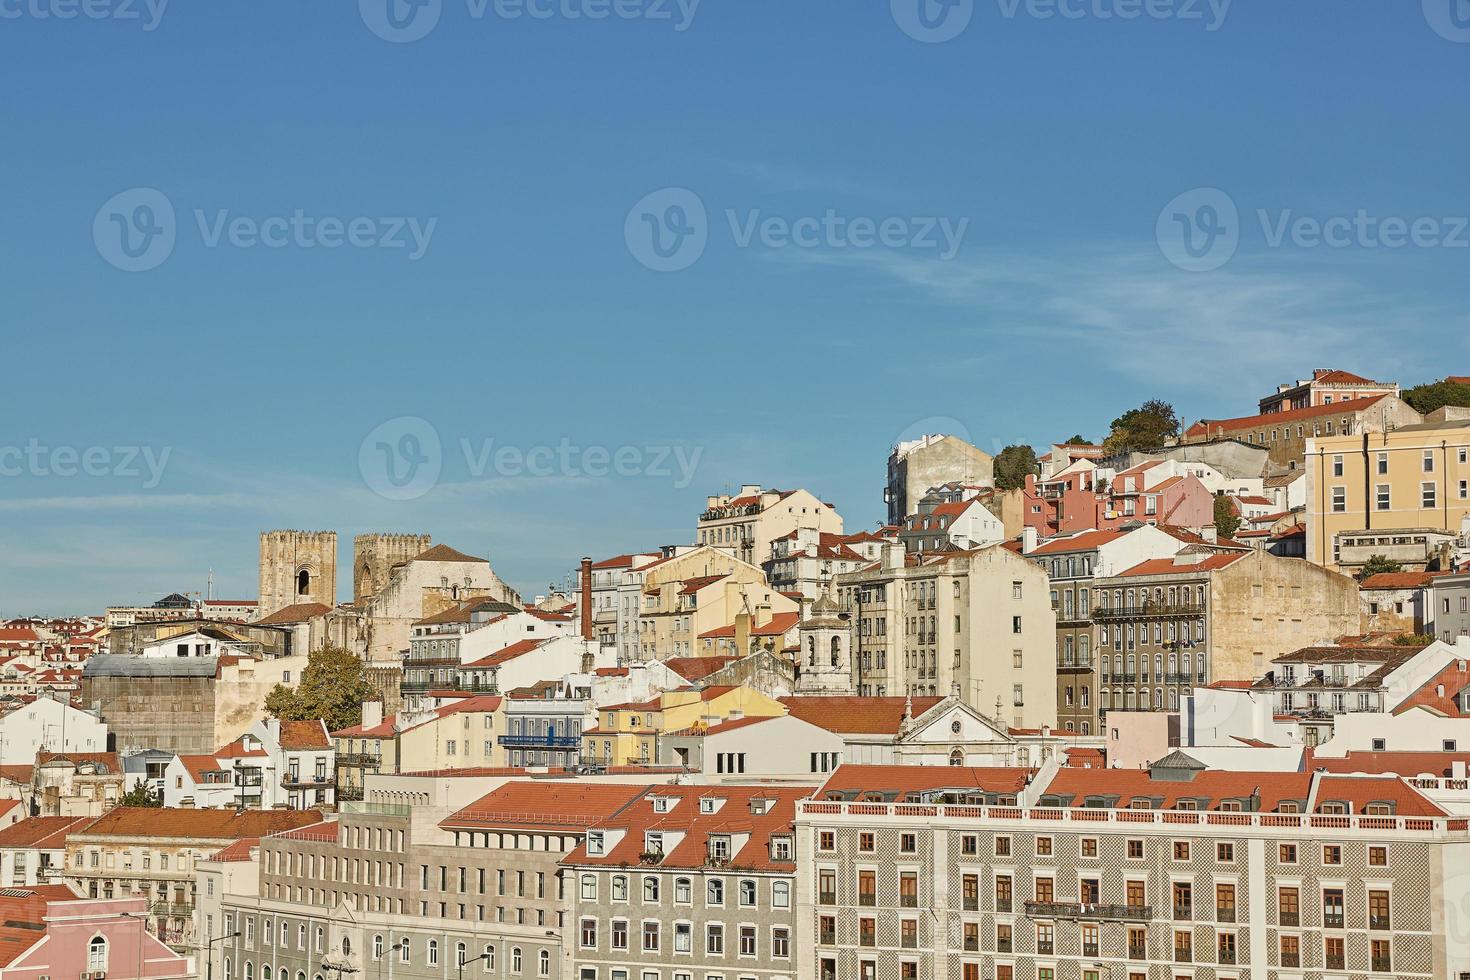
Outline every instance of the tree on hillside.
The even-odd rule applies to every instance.
[[[1402,564],[1379,554],[1373,554],[1365,563],[1358,576],[1360,582],[1374,575],[1386,573],[1396,573],[1402,571]]]
[[[1403,400],[1419,413],[1426,414],[1446,405],[1462,407],[1470,407],[1470,385],[1452,383],[1448,381],[1441,381],[1416,386],[1403,391],[1402,396]]]
[[[1001,490],[1013,490],[1024,486],[1026,475],[1040,473],[1035,452],[1030,446],[1020,445],[1012,445],[1004,448],[999,455],[995,457],[993,467],[993,476],[996,487]]]
[[[1113,421],[1110,432],[1103,444],[1109,454],[1153,450],[1163,447],[1169,439],[1178,437],[1180,429],[1180,421],[1172,405],[1159,399],[1150,399],[1137,408],[1129,410]]]
[[[282,721],[324,720],[329,731],[360,724],[362,703],[378,695],[367,681],[363,662],[353,654],[341,648],[327,647],[310,654],[298,686],[294,689],[277,684],[266,697],[265,708],[270,715]]]
[[[1091,445],[1090,441],[1081,435],[1077,434],[1065,441],[1062,445],[1074,446],[1084,446]]]
[[[1214,502],[1214,514],[1213,519],[1218,538],[1233,538],[1242,523],[1232,499],[1226,496],[1216,496]]]

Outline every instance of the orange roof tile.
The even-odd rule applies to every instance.
[[[908,699],[900,697],[810,696],[793,696],[780,699],[791,715],[831,732],[842,734],[898,734],[907,705],[912,711],[911,717],[916,718],[944,699],[939,697],[923,697]]]
[[[295,810],[237,811],[231,810],[119,807],[108,811],[88,826],[69,835],[128,837],[194,838],[225,841],[253,836],[257,837],[320,822],[321,814],[314,810]]]
[[[511,827],[520,828],[561,826],[586,827],[622,809],[646,791],[644,784],[592,783],[584,781],[511,781],[451,815],[440,823],[440,827],[448,830]]]
[[[983,794],[1013,795],[1025,787],[1034,770],[1023,768],[896,765],[864,765],[842,764],[813,796],[819,799],[895,800],[900,801],[917,798],[923,794],[950,791],[964,795]]]

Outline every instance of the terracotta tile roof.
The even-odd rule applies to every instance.
[[[705,587],[728,577],[729,573],[724,573],[713,575],[701,576],[683,580],[683,588],[679,589],[678,595],[692,595]]]
[[[593,563],[591,567],[595,570],[618,568],[630,568],[635,556],[630,554],[616,556]]]
[[[671,658],[662,662],[666,667],[687,681],[694,682],[702,679],[741,659],[739,656],[726,655]],[[733,636],[733,627],[731,627],[731,636]]]
[[[182,754],[177,757],[195,784],[206,783],[208,774],[228,771],[211,755]]]
[[[332,611],[332,607],[321,603],[300,603],[287,606],[255,621],[255,625],[285,625],[301,623],[324,615]]]
[[[40,767],[52,762],[68,762],[79,766],[89,764],[99,767],[99,771],[114,774],[123,772],[120,756],[116,752],[70,753],[59,753],[41,752],[37,754],[36,766]]]
[[[486,563],[485,559],[467,555],[443,544],[439,544],[432,547],[414,557],[411,561],[447,562],[466,563]]]
[[[18,783],[31,783],[34,766],[27,764],[6,764],[0,766],[0,779]]]
[[[37,816],[23,819],[0,830],[0,848],[60,849],[64,847],[66,834],[91,822],[92,817],[52,816]]]
[[[1312,381],[1317,383],[1375,385],[1382,384],[1347,371],[1334,369],[1324,371],[1319,374],[1314,373]]]
[[[1316,811],[1321,812],[1323,803],[1334,801],[1347,802],[1350,813],[1363,814],[1371,803],[1387,802],[1393,804],[1393,813],[1398,816],[1414,816],[1437,817],[1447,815],[1443,810],[1398,777],[1381,777],[1323,776],[1318,786],[1316,797]]]
[[[63,885],[38,885],[0,891],[0,967],[8,966],[18,957],[48,936],[46,921],[49,904],[54,901],[74,901],[79,897],[70,887]]]
[[[901,801],[920,798],[921,794],[951,792],[962,795],[990,794],[1013,795],[1025,787],[1034,770],[1024,768],[893,765],[864,765],[842,764],[813,796],[819,799],[843,799]]]
[[[1308,750],[1307,768],[1336,774],[1390,774],[1406,778],[1424,776],[1443,778],[1452,776],[1454,763],[1463,762],[1470,766],[1470,752],[1350,751],[1340,758],[1323,757]]]
[[[1393,572],[1389,573],[1379,573],[1369,577],[1360,583],[1360,590],[1387,589],[1415,589],[1424,587],[1430,584],[1436,576],[1432,573],[1426,572]]]
[[[1187,430],[1186,435],[1197,436],[1218,432],[1227,432],[1259,428],[1265,426],[1365,410],[1388,396],[1378,395],[1354,400],[1280,412],[1217,420],[1200,420]]]
[[[774,717],[752,716],[747,716],[737,719],[728,719],[709,726],[694,726],[667,733],[660,737],[675,736],[700,736],[720,734],[765,722],[774,720]]]
[[[1092,550],[1102,545],[1126,536],[1131,531],[1119,530],[1089,530],[1064,538],[1053,539],[1033,550],[1026,557]]]
[[[1148,560],[1120,573],[1118,577],[1132,577],[1175,574],[1189,574],[1202,571],[1212,571],[1222,569],[1244,558],[1244,554],[1236,553],[1210,554],[1195,562],[1180,564],[1173,558],[1161,558]]]
[[[624,808],[592,825],[596,828],[625,830],[622,838],[603,855],[588,855],[585,843],[570,853],[562,863],[575,866],[637,866],[646,847],[647,832],[670,831],[683,835],[658,861],[658,868],[698,869],[711,866],[710,843],[712,837],[730,836],[729,868],[756,871],[795,871],[794,861],[773,861],[771,854],[771,836],[792,834],[796,803],[810,794],[809,788],[728,786],[653,786]],[[675,801],[665,813],[654,810],[654,797]],[[714,812],[701,812],[700,799],[721,801]],[[737,834],[746,838],[743,846],[735,849]],[[760,800],[761,813],[751,805]]]
[[[286,750],[297,750],[328,749],[332,747],[323,720],[311,720],[309,721],[282,721],[280,727],[280,746]]]
[[[1398,715],[1418,706],[1443,716],[1454,718],[1467,717],[1460,709],[1460,697],[1470,684],[1470,671],[1464,670],[1465,660],[1452,660],[1401,703],[1393,709],[1393,714]]]
[[[39,642],[39,636],[31,627],[0,627],[0,643],[13,643]]]
[[[939,697],[922,697],[910,699],[900,697],[810,696],[794,696],[779,699],[791,715],[831,732],[839,734],[898,734],[907,705],[911,706],[912,717],[916,718],[944,699]]]
[[[1187,544],[1198,545],[1205,545],[1212,548],[1229,549],[1244,551],[1251,550],[1249,546],[1229,538],[1218,538],[1214,541],[1209,540],[1197,533],[1181,527],[1161,523],[1157,528],[1170,536]]]
[[[510,645],[494,653],[475,661],[461,665],[461,669],[473,668],[478,669],[494,668],[533,651],[549,641],[549,637],[538,639],[524,639]]]
[[[390,738],[396,734],[395,720],[396,716],[390,716],[377,725],[368,727],[361,724],[330,732],[334,738],[358,737],[377,738]]]
[[[1261,797],[1258,812],[1276,812],[1282,801],[1297,801],[1304,811],[1310,795],[1312,776],[1306,773],[1262,772],[1241,772],[1210,770],[1196,772],[1191,780],[1154,779],[1148,770],[1096,770],[1063,768],[1041,792],[1042,799],[1051,798],[1051,805],[1081,807],[1089,798],[1115,808],[1129,808],[1134,800],[1147,801],[1154,809],[1177,809],[1180,800],[1197,801],[1197,810],[1218,810],[1225,801],[1249,800],[1253,795]]]
[[[784,635],[796,626],[800,620],[800,613],[796,612],[775,613],[768,622],[759,626],[750,626],[751,637]],[[699,639],[731,638],[735,637],[735,625],[730,624],[699,634]]]
[[[225,863],[244,862],[252,859],[251,851],[259,847],[260,840],[256,837],[238,839],[206,858],[212,862]]]
[[[249,837],[258,837],[320,822],[321,814],[314,810],[295,810],[237,811],[231,810],[119,807],[108,811],[88,826],[70,836],[103,836],[137,838],[192,838],[226,841]]]
[[[446,818],[438,825],[444,829],[579,827],[584,828],[617,812],[641,796],[647,789],[643,784],[589,782],[585,781],[511,781]]]

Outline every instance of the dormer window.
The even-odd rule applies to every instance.
[[[716,861],[728,861],[731,853],[731,841],[728,835],[710,836],[708,847],[709,858]]]
[[[701,814],[712,814],[717,812],[722,801],[713,797],[705,797],[700,800],[699,805]]]
[[[662,854],[664,842],[663,834],[660,832],[647,832],[645,835],[645,851],[652,854]]]
[[[589,831],[587,835],[587,849],[589,855],[598,856],[605,855],[605,834],[601,831]]]
[[[772,836],[771,841],[771,854],[772,860],[781,861],[791,861],[793,857],[793,843],[791,838],[787,836]]]
[[[653,809],[655,813],[666,813],[670,811],[671,807],[671,801],[665,797],[655,797],[653,800]]]

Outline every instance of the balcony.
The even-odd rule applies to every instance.
[[[1235,965],[1237,958],[1234,949],[1221,948],[1218,953],[1218,963],[1222,965]]]
[[[1339,953],[1328,952],[1325,957],[1325,965],[1327,970],[1341,970],[1345,969],[1345,954]]]
[[[1096,943],[1083,943],[1082,948],[1084,956],[1095,957],[1099,955],[1099,945]]]
[[[1300,968],[1300,956],[1299,952],[1291,952],[1283,951],[1280,956],[1281,961],[1280,965],[1285,968]]]
[[[1176,921],[1188,921],[1193,919],[1192,905],[1188,904],[1175,904],[1173,912],[1173,916]]]
[[[997,938],[996,951],[1002,953],[1011,953],[1013,950],[1013,942],[1011,937],[1007,936]]]
[[[1092,612],[1093,620],[1101,622],[1143,618],[1189,617],[1198,617],[1204,615],[1205,607],[1195,603],[1160,604],[1148,603],[1141,605],[1134,605],[1095,607]]]
[[[1371,958],[1371,968],[1372,972],[1377,973],[1388,974],[1392,972],[1391,957],[1375,956]]]
[[[1298,927],[1300,923],[1300,917],[1298,912],[1294,912],[1281,911],[1278,916],[1279,924],[1284,927]]]
[[[335,757],[337,764],[346,767],[377,768],[381,767],[381,755],[377,753],[346,753],[338,752]]]
[[[1037,940],[1037,952],[1041,955],[1054,955],[1054,942],[1046,940]]]
[[[1374,930],[1391,930],[1390,919],[1388,915],[1369,915],[1369,929]]]
[[[335,784],[335,778],[328,775],[306,774],[297,774],[287,773],[281,777],[281,786],[288,789],[311,788],[325,788]]]
[[[1324,913],[1323,920],[1323,927],[1330,929],[1344,929],[1345,921],[1343,913]]]
[[[163,901],[153,903],[149,910],[150,915],[165,917],[191,917],[195,908],[191,904],[171,903]]]
[[[581,735],[502,735],[497,739],[502,746],[513,748],[546,749],[566,750],[577,749],[581,748]]]
[[[1232,923],[1236,922],[1236,909],[1233,905],[1229,907],[1217,907],[1216,916],[1216,921],[1220,923]]]
[[[1027,916],[1084,921],[1108,921],[1147,922],[1153,918],[1152,906],[1114,905],[1105,905],[1074,903],[1036,902],[1029,901],[1024,904]],[[997,911],[1010,911],[1008,907],[1002,910],[997,902]]]
[[[1145,945],[1132,945],[1130,944],[1128,948],[1128,959],[1142,961],[1148,959]]]
[[[996,913],[1010,913],[1012,910],[1012,900],[1008,898],[996,898]],[[966,898],[965,911],[973,911],[978,910],[978,901]]]

